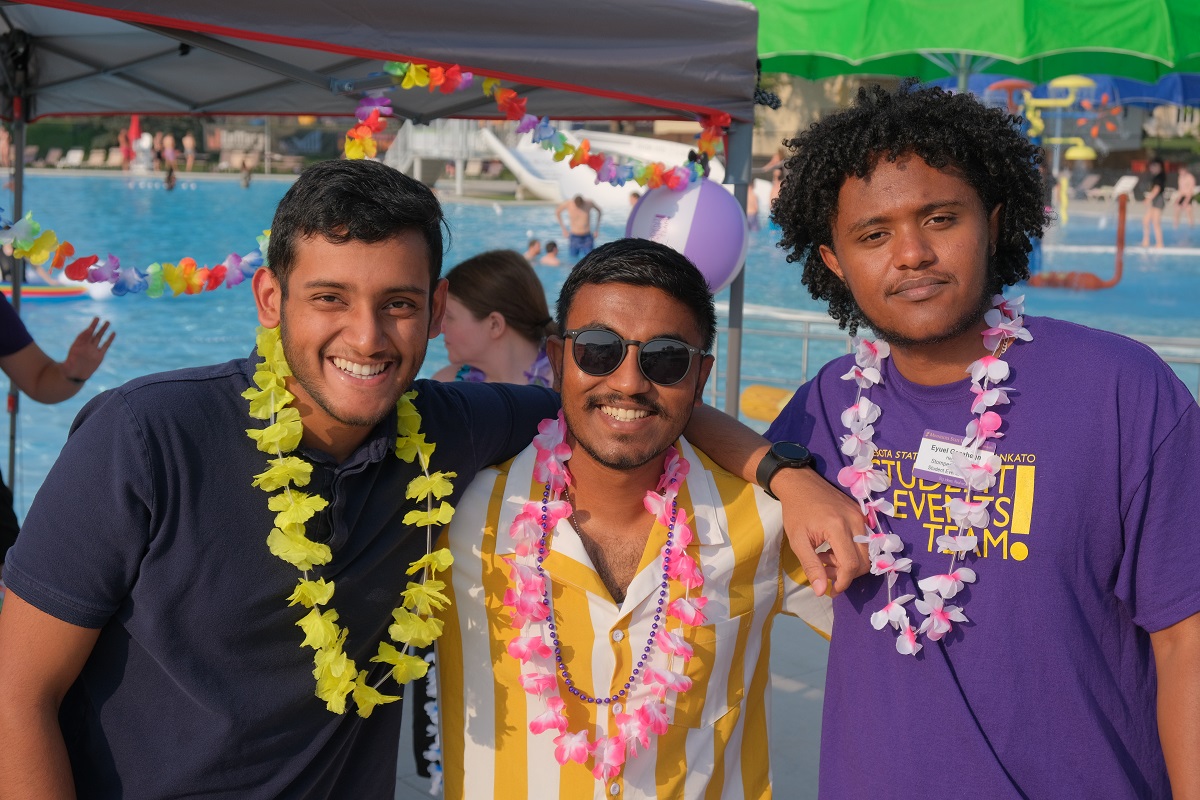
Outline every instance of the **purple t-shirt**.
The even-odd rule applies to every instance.
[[[876,631],[868,619],[887,602],[884,578],[865,575],[834,601],[836,625],[830,651],[822,733],[820,792],[823,800],[901,797],[1147,798],[1171,796],[1156,725],[1156,678],[1149,634],[1200,612],[1200,580],[1186,543],[1200,513],[1200,488],[1189,466],[1200,449],[1200,407],[1172,372],[1149,348],[1126,338],[1047,318],[1025,318],[1033,342],[1015,342],[1004,357],[1011,367],[1011,405],[996,407],[1004,421],[997,451],[1003,463],[993,495],[992,523],[967,561],[979,579],[951,602],[962,607],[970,622],[956,627],[941,646],[922,637],[924,648],[916,657],[899,655],[893,628]],[[893,478],[883,495],[897,507],[889,527],[902,538],[914,568],[896,583],[895,594],[921,593],[915,581],[947,570],[950,555],[933,552],[949,521],[944,507],[949,495],[943,484],[913,476],[913,459],[926,429],[960,435],[971,418],[969,379],[945,386],[920,386],[905,380],[888,359],[883,366],[884,384],[868,391],[883,413],[875,425],[876,463]],[[768,439],[805,442],[830,481],[851,460],[840,452],[841,412],[855,400],[855,383],[841,380],[854,361],[848,355],[831,363],[799,391],[767,433]],[[924,618],[910,602],[907,608],[914,627]]]
[[[30,344],[33,340],[24,324],[7,299],[0,294],[0,357],[13,354]]]

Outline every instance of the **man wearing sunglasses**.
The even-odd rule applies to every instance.
[[[722,469],[682,437],[712,368],[715,315],[711,293],[699,271],[681,254],[651,241],[626,239],[601,246],[579,262],[561,290],[556,315],[562,334],[547,345],[562,400],[562,417],[545,421],[532,445],[511,461],[478,474],[461,501],[446,538],[455,558],[446,578],[453,604],[437,646],[446,798],[626,797],[766,797],[771,794],[766,713],[769,690],[769,633],[775,612],[793,613],[825,636],[830,632],[831,600],[816,595],[784,539],[780,506],[763,490]]]

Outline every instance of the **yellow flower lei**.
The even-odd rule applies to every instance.
[[[308,569],[331,561],[330,547],[305,537],[306,522],[329,504],[322,496],[292,490],[309,484],[313,465],[298,457],[284,455],[298,447],[304,430],[298,410],[290,406],[295,397],[286,388],[284,379],[292,374],[284,355],[278,328],[258,328],[256,346],[262,361],[257,365],[253,387],[241,395],[249,401],[250,417],[271,421],[266,428],[246,429],[261,451],[272,455],[267,470],[255,476],[252,485],[272,494],[267,507],[276,513],[275,526],[266,539],[271,553],[297,567],[303,574],[289,600],[289,606],[299,603],[311,611],[296,623],[306,635],[301,645],[314,648],[316,694],[332,713],[345,714],[347,697],[351,692],[360,717],[369,717],[375,706],[396,701],[401,697],[381,694],[343,650],[349,631],[337,625],[338,612],[329,606],[336,585],[323,579],[309,580]],[[421,417],[412,402],[417,393],[411,390],[397,401],[398,427],[395,456],[408,463],[418,460],[423,471],[408,484],[406,498],[424,502],[424,509],[410,510],[402,520],[405,525],[426,526],[427,539],[426,555],[412,563],[406,574],[422,573],[420,582],[408,582],[388,632],[392,640],[404,645],[403,651],[383,640],[371,661],[392,664],[391,675],[399,685],[425,675],[429,664],[408,652],[411,647],[426,647],[443,633],[443,621],[431,615],[450,606],[450,601],[442,592],[446,584],[433,576],[449,567],[453,559],[448,549],[432,550],[433,526],[449,523],[455,509],[441,498],[451,495],[454,472],[428,472],[435,445],[420,432]]]

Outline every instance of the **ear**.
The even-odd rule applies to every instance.
[[[715,357],[711,355],[707,355],[702,358],[699,367],[699,376],[695,391],[694,400],[694,405],[699,405],[703,404],[703,392],[708,378],[715,363]]]
[[[563,360],[565,356],[565,340],[557,335],[552,335],[547,338],[545,343],[547,355],[553,374],[553,389],[561,394],[563,366]]]
[[[995,254],[998,244],[1001,223],[1003,211],[1003,204],[997,204],[994,209],[990,212],[988,220],[989,236],[989,254]]]
[[[507,327],[507,322],[503,315],[496,311],[492,311],[487,318],[488,330],[489,336],[493,339],[498,339],[505,331]]]
[[[844,274],[841,268],[837,257],[833,249],[826,245],[820,245],[818,249],[819,254],[826,267],[843,283],[845,282]]]
[[[431,296],[431,312],[428,338],[432,339],[441,334],[443,321],[446,309],[446,302],[448,294],[448,281],[443,277],[437,283]]]
[[[252,278],[252,290],[254,295],[259,323],[264,327],[271,328],[278,326],[281,318],[282,294],[282,286],[272,270],[266,267],[260,267],[254,274]]]

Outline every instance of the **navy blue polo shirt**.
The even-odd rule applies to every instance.
[[[253,361],[237,360],[226,364],[148,376],[97,396],[84,407],[55,466],[38,493],[3,573],[10,590],[44,612],[74,625],[101,629],[95,648],[62,706],[60,717],[80,797],[143,798],[198,796],[221,798],[392,798],[400,720],[399,702],[377,708],[370,719],[330,713],[314,694],[312,650],[299,647],[304,635],[295,624],[308,610],[286,604],[300,572],[269,553],[266,542],[275,515],[267,508],[267,493],[251,487],[252,477],[266,468],[266,457],[244,431],[267,424],[250,418],[241,392],[251,385]],[[417,469],[394,458],[395,412],[341,465],[319,452],[301,451],[315,465],[311,487],[332,503],[308,530],[332,548],[333,561],[311,573],[337,583],[332,605],[350,634],[345,649],[361,668],[381,677],[388,665],[369,664],[408,579],[404,570],[425,550],[425,531],[401,524],[412,503],[403,496]],[[557,412],[557,395],[536,387],[419,381],[414,385],[427,439],[436,443],[431,469],[456,472],[454,503],[477,470],[515,455],[531,441],[539,421]]]
[[[26,327],[5,296],[0,295],[0,357],[13,354],[30,344],[33,340]]]

